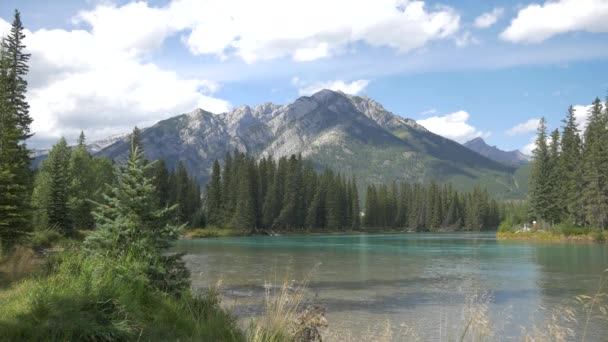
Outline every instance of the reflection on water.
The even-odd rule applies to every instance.
[[[264,285],[281,285],[285,279],[301,280],[309,274],[309,298],[327,307],[331,336],[336,337],[346,333],[358,340],[390,327],[394,340],[399,340],[399,331],[413,325],[424,339],[445,340],[462,322],[462,311],[466,298],[475,293],[490,293],[490,316],[501,339],[521,339],[522,326],[540,325],[548,316],[547,310],[579,294],[589,294],[595,290],[602,271],[608,267],[608,248],[604,245],[578,244],[538,244],[497,241],[492,233],[456,234],[392,234],[230,238],[180,241],[175,249],[187,252],[186,261],[192,272],[193,286],[197,288],[212,286],[221,278],[224,285],[226,300],[241,318],[259,314],[264,293]],[[591,327],[592,336],[608,335],[608,328],[598,323]]]

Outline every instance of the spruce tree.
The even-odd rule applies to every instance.
[[[56,227],[66,235],[73,233],[73,223],[68,203],[70,194],[70,180],[71,178],[69,165],[71,156],[71,149],[69,148],[65,139],[61,138],[57,144],[52,147],[46,162],[48,164],[49,186],[48,200],[46,209],[48,218],[48,225],[51,227]]]
[[[115,184],[109,187],[107,194],[105,194],[103,203],[98,203],[94,214],[97,227],[96,231],[85,240],[85,248],[92,253],[105,257],[123,257],[128,255],[134,257],[149,265],[147,273],[153,287],[172,294],[177,294],[189,287],[189,274],[179,254],[166,254],[167,249],[171,246],[171,242],[177,239],[179,228],[170,224],[170,220],[176,207],[158,209],[156,190],[146,173],[154,164],[144,164],[144,158],[132,138],[128,162],[117,171]]]
[[[551,134],[551,140],[549,146],[549,151],[548,178],[547,186],[550,186],[547,190],[548,196],[551,200],[548,202],[549,206],[547,209],[546,219],[553,224],[560,222],[563,214],[564,207],[563,203],[561,186],[563,185],[560,164],[560,153],[559,149],[560,143],[560,135],[558,129],[555,129]]]
[[[69,169],[68,173],[70,177],[69,192],[69,207],[75,228],[80,229],[93,229],[94,221],[91,213],[92,209],[92,205],[89,200],[93,198],[93,194],[94,176],[91,163],[92,158],[87,150],[84,133],[81,132],[76,147],[71,153],[69,164]]]
[[[574,113],[574,109],[570,105],[566,118],[563,122],[564,124],[561,142],[561,156],[559,165],[561,190],[560,198],[562,198],[564,204],[562,206],[565,210],[565,218],[576,225],[582,224],[583,218],[582,188],[583,184],[582,179],[582,144],[578,127]]]
[[[351,229],[357,229],[361,226],[360,219],[360,206],[359,199],[358,190],[355,177],[353,177],[351,184],[351,205],[352,207]]]
[[[26,76],[29,70],[28,63],[31,54],[24,53],[25,46],[23,42],[25,38],[24,29],[21,21],[20,12],[16,9],[10,32],[6,37],[3,43],[6,53],[4,57],[8,59],[8,72],[7,87],[8,97],[11,109],[16,117],[18,126],[22,135],[21,140],[25,140],[31,136],[29,127],[32,122],[32,118],[29,114],[29,105],[26,100],[27,86]]]
[[[156,162],[153,168],[153,179],[152,181],[155,187],[156,191],[156,195],[158,200],[158,204],[160,208],[167,207],[170,195],[169,194],[170,192],[169,175],[165,161],[161,159]]]
[[[344,221],[345,215],[342,189],[340,177],[339,176],[332,179],[328,187],[325,204],[326,222],[327,228],[332,229],[340,229],[344,227]]]
[[[191,213],[189,209],[191,204],[189,203],[191,199],[189,195],[190,195],[190,180],[187,172],[185,166],[182,161],[179,161],[177,168],[175,172],[175,183],[176,199],[175,203],[177,204],[176,215],[177,222],[180,224],[185,224],[189,222],[191,218]]]
[[[607,121],[606,115],[602,109],[602,103],[597,97],[591,108],[587,127],[585,131],[585,137],[583,159],[583,177],[584,181],[583,196],[587,221],[594,227],[605,229],[608,223],[608,174],[606,171],[608,168]]]
[[[24,141],[31,136],[30,127],[32,120],[29,114],[29,105],[26,100],[28,64],[30,55],[23,52],[25,48],[23,42],[25,35],[19,12],[16,10],[10,32],[0,45],[0,252],[7,250],[24,237],[30,229],[30,195],[32,180],[32,175],[29,168],[30,163],[29,152]]]
[[[369,184],[366,191],[366,198],[364,216],[364,227],[373,227],[377,224],[376,220],[377,202],[375,186]]]
[[[206,205],[207,209],[207,213],[206,216],[209,224],[214,225],[221,225],[222,210],[221,177],[221,172],[219,163],[216,159],[213,165],[211,179],[207,187],[207,201]]]
[[[552,185],[550,183],[550,163],[549,150],[547,142],[547,130],[545,118],[541,118],[537,131],[536,146],[533,151],[532,168],[530,182],[530,211],[537,220],[547,219],[548,215],[548,208],[550,208],[550,202],[557,200],[550,197],[551,193],[550,189]]]
[[[249,166],[244,158],[239,165],[237,177],[236,181],[237,181],[236,206],[234,216],[232,219],[232,225],[234,228],[252,231],[256,229],[256,216],[254,196],[251,171]]]
[[[138,151],[144,155],[145,151],[144,149],[142,133],[140,129],[136,126],[135,126],[131,134],[131,142],[137,147]],[[144,160],[145,162],[145,158],[144,156]]]
[[[281,180],[278,172],[276,172],[272,181],[269,186],[268,192],[265,198],[265,201],[263,205],[262,219],[262,226],[266,228],[272,228],[276,218],[278,216],[281,209],[281,202],[279,188],[279,183]]]
[[[303,185],[303,180],[301,166],[298,158],[294,155],[292,155],[289,160],[288,164],[285,187],[283,198],[283,205],[276,222],[276,225],[287,228],[299,228],[304,226],[305,216]]]

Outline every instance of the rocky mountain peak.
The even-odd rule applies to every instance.
[[[252,106],[239,106],[225,113],[215,114],[200,109],[162,121],[142,131],[142,138],[147,158],[151,160],[163,158],[171,168],[182,160],[189,172],[196,175],[202,184],[206,183],[214,160],[222,160],[227,153],[236,150],[258,157],[272,155],[276,158],[292,154],[301,154],[312,161],[319,170],[328,167],[335,171],[353,174],[363,183],[380,183],[393,180],[406,180],[414,182],[423,182],[433,179],[443,182],[458,178],[463,188],[477,182],[485,181],[499,187],[502,193],[517,192],[516,188],[511,185],[513,168],[493,161],[474,152],[457,143],[429,132],[413,120],[393,114],[376,101],[367,97],[353,96],[340,92],[325,89],[309,96],[302,96],[290,104],[279,105],[268,102]],[[108,146],[98,153],[120,161],[128,157],[128,141],[124,140]],[[466,178],[468,182],[462,182],[462,177]]]
[[[463,144],[466,147],[488,158],[505,164],[514,165],[518,166],[527,164],[530,158],[519,151],[520,150],[506,151],[502,150],[495,146],[491,146],[486,143],[484,139],[480,137],[477,137]]]

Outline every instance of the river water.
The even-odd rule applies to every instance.
[[[522,340],[526,334],[534,334],[534,326],[542,333],[553,317],[559,320],[559,325],[573,329],[575,336],[568,339],[580,340],[586,318],[581,306],[575,303],[574,296],[591,295],[596,292],[603,271],[608,269],[608,246],[595,244],[548,244],[497,241],[493,233],[453,233],[425,234],[398,234],[325,235],[313,236],[256,237],[180,240],[175,250],[186,252],[185,260],[192,273],[193,288],[202,289],[215,285],[221,278],[224,303],[243,321],[260,313],[266,288],[279,287],[286,279],[295,283],[307,278],[307,301],[325,306],[329,327],[323,331],[326,341],[342,341],[411,340],[415,335],[424,340],[446,341],[459,340],[472,309],[483,317],[492,340]],[[587,341],[608,340],[608,322],[593,318],[587,327]],[[562,306],[573,309],[579,324],[561,321],[567,311]],[[483,327],[473,326],[471,331],[481,331]]]

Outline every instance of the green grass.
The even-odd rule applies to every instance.
[[[592,230],[585,233],[570,234],[566,234],[559,232],[542,231],[530,232],[522,232],[518,233],[511,231],[499,231],[496,236],[500,240],[524,240],[542,242],[587,242],[606,243],[608,240],[608,232],[603,232],[595,230]]]
[[[176,340],[244,341],[243,333],[237,328],[235,318],[220,308],[218,298],[213,292],[199,298],[187,291],[178,298],[162,293],[149,286],[145,271],[147,266],[136,258],[126,257],[119,259],[90,257],[78,252],[68,251],[56,256],[41,274],[14,284],[0,293],[0,340],[37,340],[56,341],[79,340],[104,341],[136,340],[149,341]]]
[[[186,230],[182,232],[182,236],[186,238],[202,238],[225,237],[244,236],[248,234],[246,231],[236,229],[228,228],[220,228],[211,226],[209,227]]]

